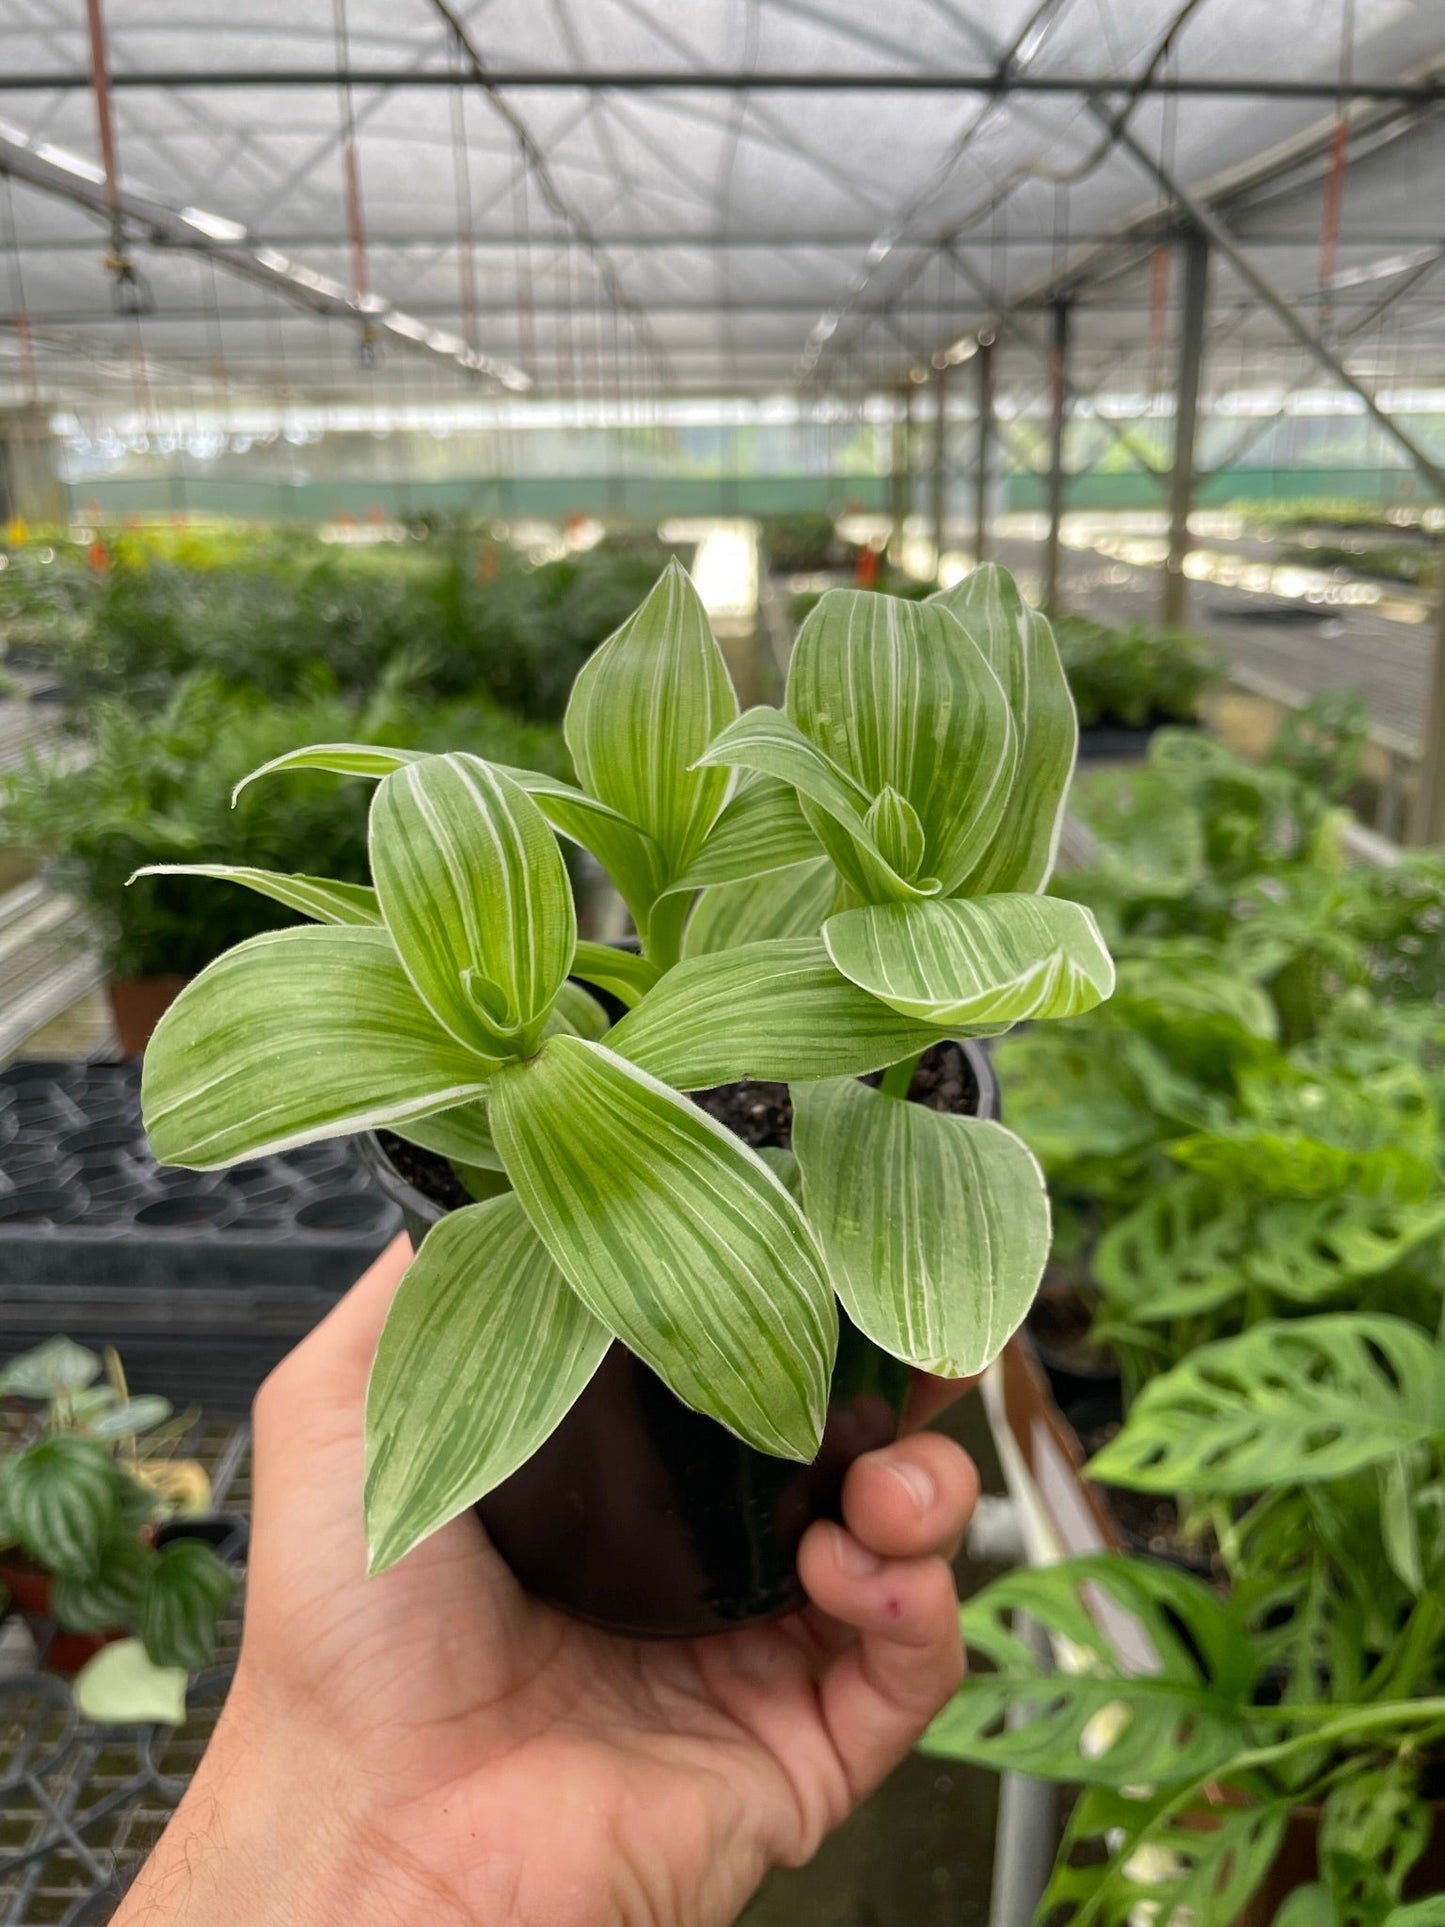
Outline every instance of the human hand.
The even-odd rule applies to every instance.
[[[265,1384],[256,1404],[255,1513],[243,1648],[232,1693],[195,1781],[113,1927],[412,1927],[727,1927],[770,1866],[800,1864],[906,1752],[964,1673],[950,1566],[978,1490],[971,1462],[948,1438],[920,1433],[854,1463],[843,1490],[846,1528],[820,1521],[803,1538],[798,1567],[812,1607],[785,1620],[695,1641],[647,1642],[610,1637],[525,1595],[470,1513],[452,1522],[380,1577],[368,1579],[361,1509],[364,1388],[384,1314],[411,1253],[400,1238]],[[922,1409],[937,1409],[938,1392],[920,1387]]]

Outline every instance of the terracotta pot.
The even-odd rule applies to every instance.
[[[911,1374],[852,1326],[840,1310],[840,1339],[822,1448],[811,1465],[755,1451],[711,1419],[689,1409],[627,1347],[615,1342],[569,1413],[534,1455],[479,1503],[477,1510],[494,1545],[533,1595],[610,1631],[641,1637],[699,1637],[796,1610],[806,1602],[795,1571],[798,1542],[815,1519],[839,1517],[842,1481],[853,1459],[894,1439]],[[445,1211],[399,1173],[374,1136],[359,1145],[383,1189],[401,1204],[414,1247]],[[998,1089],[986,1057],[975,1044],[961,1044],[976,1090],[975,1115],[998,1116]]]
[[[44,1669],[61,1676],[71,1677],[108,1644],[129,1636],[125,1627],[93,1631],[77,1631],[56,1627],[53,1616],[53,1576],[14,1550],[0,1558],[0,1583],[27,1622],[41,1651]]]
[[[110,1001],[122,1057],[132,1058],[142,1055],[162,1015],[191,979],[180,974],[167,974],[136,979],[111,979],[109,985]]]

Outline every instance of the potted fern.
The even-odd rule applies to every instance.
[[[1022,1318],[1041,1275],[1050,1232],[1044,1183],[1031,1154],[987,1112],[991,1080],[973,1042],[1021,1020],[1073,1016],[1110,994],[1113,968],[1087,909],[1039,894],[1050,870],[1077,732],[1049,629],[996,568],[923,605],[855,591],[826,595],[799,634],[783,708],[743,713],[691,581],[676,564],[577,676],[565,722],[578,785],[479,759],[331,743],[279,757],[256,775],[314,767],[371,778],[370,886],[237,874],[317,922],[244,942],[203,972],[164,1017],[146,1058],[142,1102],[158,1158],[207,1169],[341,1132],[380,1134],[372,1154],[408,1202],[420,1248],[392,1307],[369,1387],[366,1516],[375,1571],[473,1503],[526,1584],[594,1621],[652,1634],[700,1631],[795,1604],[792,1552],[808,1521],[832,1505],[849,1456],[892,1435],[909,1367],[957,1377],[981,1370]],[[583,843],[607,870],[636,922],[635,953],[580,941],[558,835]]]

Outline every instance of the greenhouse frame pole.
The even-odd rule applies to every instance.
[[[1050,460],[1047,491],[1048,524],[1043,571],[1043,608],[1051,617],[1058,613],[1060,577],[1060,540],[1065,501],[1064,441],[1067,422],[1067,358],[1069,338],[1070,304],[1067,299],[1058,299],[1053,303],[1049,355],[1050,405],[1051,411]]]
[[[912,466],[913,388],[911,382],[901,390],[901,410],[894,417],[892,427],[892,467],[890,497],[891,526],[888,549],[889,558],[896,565],[900,564],[911,491]]]
[[[977,443],[975,477],[974,556],[975,566],[987,560],[988,536],[988,505],[995,424],[994,415],[994,340],[980,341],[977,356]]]
[[[937,408],[931,481],[931,519],[934,543],[935,575],[940,569],[943,553],[947,505],[947,423],[946,410],[948,370],[946,364],[935,371],[936,404]]]
[[[1185,268],[1176,394],[1174,450],[1169,489],[1169,531],[1161,610],[1162,625],[1167,629],[1182,628],[1186,620],[1189,590],[1185,567],[1191,544],[1189,522],[1194,499],[1198,410],[1208,299],[1209,241],[1202,231],[1193,227],[1182,240]]]
[[[1445,844],[1445,537],[1438,547],[1436,617],[1422,734],[1422,755],[1408,838],[1415,844],[1436,845]]]

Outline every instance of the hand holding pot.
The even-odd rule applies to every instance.
[[[964,1530],[977,1488],[972,1466],[950,1440],[922,1433],[855,1462],[844,1490],[846,1528],[819,1522],[803,1540],[799,1570],[814,1607],[788,1620],[694,1642],[632,1642],[608,1637],[530,1599],[467,1515],[453,1522],[381,1577],[368,1579],[360,1508],[363,1392],[377,1334],[409,1253],[399,1240],[263,1387],[256,1411],[256,1510],[245,1641],[232,1697],[196,1778],[116,1925],[358,1927],[479,1922],[498,1927],[727,1927],[770,1866],[800,1864],[899,1759],[957,1685],[964,1667],[948,1556]]]

